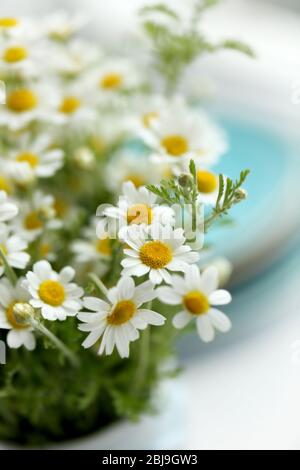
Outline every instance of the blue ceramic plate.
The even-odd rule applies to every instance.
[[[248,199],[233,209],[231,213],[234,219],[234,226],[225,227],[218,227],[207,236],[207,240],[217,246],[216,253],[228,257],[235,266],[236,279],[243,280],[261,269],[276,256],[285,249],[300,223],[300,213],[298,204],[294,204],[295,200],[299,200],[300,194],[299,176],[300,172],[300,159],[292,147],[291,143],[283,136],[279,136],[269,130],[257,127],[249,122],[245,123],[225,118],[219,121],[221,126],[226,130],[229,139],[230,149],[215,169],[232,177],[238,177],[241,169],[249,168],[251,172],[245,185],[249,195]]]

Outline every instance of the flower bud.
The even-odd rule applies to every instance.
[[[192,176],[188,173],[182,173],[178,178],[178,182],[181,187],[185,188],[189,188],[192,186],[193,182]]]
[[[29,303],[25,302],[18,302],[14,305],[13,310],[13,314],[17,323],[21,325],[27,324],[29,323],[29,319],[33,317],[35,313],[34,309]]]
[[[82,169],[86,170],[90,170],[94,165],[95,159],[94,155],[90,149],[86,147],[79,147],[74,153],[74,159],[77,165]]]
[[[248,195],[246,190],[245,190],[242,188],[238,188],[235,193],[235,199],[239,201],[246,199]]]

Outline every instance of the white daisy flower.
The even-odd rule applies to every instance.
[[[163,303],[171,305],[182,305],[183,310],[176,314],[173,319],[173,325],[179,329],[184,328],[191,320],[195,319],[199,336],[205,342],[209,342],[213,340],[215,336],[214,328],[224,333],[229,331],[231,327],[231,323],[228,317],[213,306],[226,305],[231,301],[231,295],[225,290],[217,290],[218,284],[218,271],[214,266],[207,268],[201,275],[197,266],[194,265],[189,267],[185,274],[184,279],[175,275],[171,277],[172,287],[164,286],[157,289],[157,294],[159,298]]]
[[[19,210],[17,206],[13,203],[8,200],[7,194],[6,192],[1,190],[0,193],[0,223],[5,222],[12,219],[18,214]]]
[[[23,86],[16,88],[7,90],[6,99],[6,103],[0,107],[0,126],[5,126],[14,131],[18,131],[24,128],[29,124],[35,121],[53,122],[57,119],[55,114],[53,111],[57,99],[55,87],[54,89],[52,85],[45,86],[35,85],[31,87],[27,86]]]
[[[39,41],[34,41],[30,40],[25,36],[23,37],[19,36],[15,38],[9,38],[9,40],[3,42],[0,47],[0,65],[1,75],[4,76],[13,74],[23,78],[33,77],[39,74],[43,67],[43,60],[46,56],[45,46]]]
[[[159,224],[166,225],[170,225],[174,224],[174,212],[172,208],[161,205],[155,205],[157,197],[143,186],[138,188],[130,181],[126,181],[122,186],[123,194],[121,195],[117,206],[106,206],[96,214],[102,218],[97,225],[97,233],[100,238],[105,234],[112,236],[117,233],[120,238],[123,238],[126,231],[129,226],[140,225],[144,225],[149,226]]]
[[[166,179],[170,177],[172,173],[169,165],[155,163],[146,156],[136,155],[128,151],[123,151],[118,153],[115,157],[110,160],[105,170],[106,176],[105,181],[109,189],[120,193],[123,182],[130,181],[138,188],[147,184],[158,184],[162,179]]]
[[[205,204],[211,205],[215,205],[218,197],[219,189],[219,176],[210,171],[202,169],[197,169],[197,183],[199,194],[199,201]]]
[[[23,285],[28,291],[31,296],[29,303],[35,308],[41,309],[41,313],[44,318],[51,321],[58,320],[64,321],[69,316],[75,316],[81,308],[81,299],[84,290],[72,282],[75,275],[75,270],[69,266],[64,268],[58,273],[55,272],[48,261],[43,260],[33,264],[33,271],[29,271],[26,275],[26,280],[24,280]]]
[[[59,11],[47,16],[46,19],[43,21],[42,26],[44,33],[49,38],[55,41],[67,41],[71,39],[74,35],[77,32],[84,26],[88,23],[86,16],[81,14],[76,14],[70,15],[63,11]]]
[[[50,149],[52,141],[50,137],[45,134],[41,134],[32,142],[30,141],[30,137],[27,135],[21,139],[19,149],[11,152],[10,159],[8,163],[11,178],[16,180],[19,183],[31,181],[36,177],[45,178],[52,176],[62,167],[63,163],[64,154],[61,149]]]
[[[165,319],[162,315],[147,308],[140,308],[143,304],[154,299],[156,296],[153,286],[150,281],[145,282],[136,287],[132,277],[122,277],[116,286],[109,290],[107,295],[108,299],[107,302],[95,297],[85,297],[83,300],[83,306],[93,312],[79,312],[78,317],[83,323],[79,325],[79,330],[91,332],[82,344],[84,348],[89,348],[98,341],[102,335],[102,339],[99,350],[99,354],[105,353],[111,355],[115,346],[121,357],[125,358],[129,356],[129,343],[139,338],[139,330],[143,330],[149,325],[159,326],[164,324]]]
[[[96,63],[101,55],[100,49],[89,42],[79,39],[75,39],[63,46],[55,44],[54,46],[53,55],[51,62],[51,66],[52,70],[63,78],[75,78],[82,74],[83,72]]]
[[[58,93],[58,102],[56,107],[57,119],[57,123],[67,124],[73,126],[80,126],[81,130],[83,125],[91,124],[96,117],[96,114],[93,102],[88,102],[86,88],[85,83],[81,80],[77,80],[66,86],[62,86]]]
[[[112,99],[120,93],[125,91],[129,91],[138,87],[141,83],[141,78],[138,72],[135,64],[128,60],[123,58],[119,58],[105,62],[98,70],[92,72],[89,80],[94,90],[97,89],[98,91],[97,97],[100,104],[104,104]]]
[[[153,120],[150,124],[149,129],[143,132],[143,137],[146,144],[156,153],[152,156],[157,161],[164,161],[181,167],[189,163],[190,159],[194,159],[195,163],[201,166],[215,164],[219,156],[225,152],[227,147],[225,138],[223,134],[216,125],[212,123],[204,112],[189,109],[181,100],[177,99],[171,103],[169,108],[163,110],[157,119]]]
[[[0,279],[0,329],[5,329],[9,330],[6,339],[7,343],[10,348],[20,348],[23,344],[27,350],[34,350],[36,345],[36,341],[32,330],[34,329],[29,325],[21,324],[16,321],[13,310],[15,304],[21,302],[28,302],[30,297],[28,293],[21,285],[24,278],[20,278],[14,287],[6,278]]]
[[[0,226],[0,249],[7,261],[9,265],[13,268],[20,269],[24,269],[30,259],[30,255],[26,252],[27,246],[27,242],[22,239],[19,235],[11,234],[9,229],[6,225],[2,224]],[[0,276],[2,276],[5,270],[5,268],[2,260],[0,260]]]
[[[112,241],[107,237],[99,239],[96,235],[96,230],[97,220],[95,219],[91,222],[91,226],[84,230],[84,235],[85,239],[76,240],[71,244],[71,249],[75,256],[75,261],[79,263],[84,263],[95,262],[103,260],[107,260],[111,257],[112,251]]]
[[[137,110],[137,115],[132,117],[132,129],[134,132],[139,134],[141,132],[145,129],[149,129],[151,125],[160,115],[163,109],[167,108],[167,102],[164,96],[160,95],[152,94],[147,95],[143,94],[137,96],[132,104],[134,109]]]
[[[25,34],[28,37],[37,37],[38,33],[38,29],[34,23],[28,18],[12,17],[0,17],[0,37],[6,39],[12,37],[17,37],[19,36],[24,37]]]
[[[122,274],[133,276],[142,276],[149,273],[149,277],[153,284],[160,284],[163,280],[167,283],[171,283],[171,277],[169,271],[178,271],[185,272],[190,263],[196,263],[199,259],[199,254],[191,250],[191,247],[185,244],[185,238],[183,229],[179,228],[175,229],[168,227],[164,227],[154,226],[147,231],[137,230],[133,227],[127,231],[124,241],[131,248],[123,250],[126,257],[121,263],[123,267]]]
[[[13,221],[13,225],[16,231],[27,241],[31,242],[37,238],[45,229],[54,230],[58,229],[62,227],[62,221],[56,218],[55,200],[52,195],[44,195],[41,191],[36,191],[33,195],[32,200],[23,202],[20,203],[20,213]]]

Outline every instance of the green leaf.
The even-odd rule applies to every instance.
[[[143,15],[151,13],[161,13],[166,15],[176,20],[180,19],[179,18],[176,12],[172,9],[166,5],[162,3],[158,3],[160,4],[146,6],[140,9],[139,12],[140,15]]]

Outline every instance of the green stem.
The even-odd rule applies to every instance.
[[[29,322],[34,329],[38,331],[49,339],[57,348],[57,349],[61,351],[74,367],[78,367],[79,365],[79,361],[76,355],[67,348],[62,341],[59,340],[55,335],[36,319],[31,317],[29,320]]]
[[[107,298],[108,290],[102,281],[93,273],[89,273],[88,275],[91,280],[96,286],[103,295]]]
[[[13,269],[9,264],[1,248],[0,249],[0,257],[5,269],[5,273],[7,277],[13,285],[16,285],[18,279]]]

